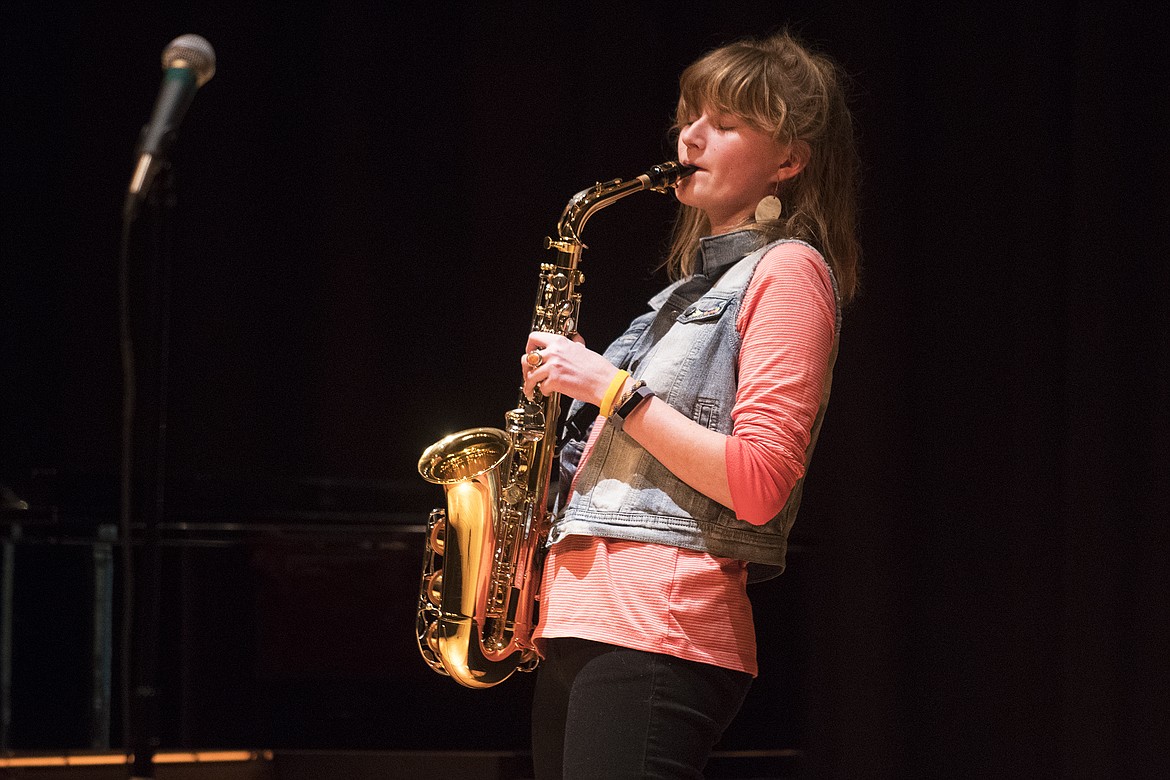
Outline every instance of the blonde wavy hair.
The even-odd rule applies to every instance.
[[[780,184],[778,194],[783,206],[779,219],[763,222],[750,221],[743,226],[761,233],[761,244],[780,238],[802,239],[819,248],[835,272],[842,302],[849,302],[857,289],[861,250],[856,233],[859,166],[850,111],[846,104],[843,72],[826,56],[813,52],[786,30],[764,38],[743,40],[710,51],[688,67],[680,76],[680,94],[671,138],[676,139],[681,126],[706,110],[732,114],[784,144],[801,141],[807,144],[811,155],[802,172]],[[712,230],[704,212],[681,204],[666,265],[673,279],[693,273],[698,241]]]

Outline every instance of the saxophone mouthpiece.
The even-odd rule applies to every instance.
[[[668,188],[673,188],[681,179],[694,173],[698,168],[676,161],[672,161],[653,166],[650,170],[638,177],[643,184],[644,188],[664,193]]]

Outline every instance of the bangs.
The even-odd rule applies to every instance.
[[[786,106],[769,87],[769,63],[766,53],[749,46],[736,46],[714,52],[696,62],[686,69],[680,78],[680,96],[675,118],[676,130],[705,110],[734,115],[743,119],[755,128],[780,138],[787,114]]]

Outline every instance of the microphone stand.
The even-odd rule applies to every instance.
[[[167,409],[172,249],[171,217],[175,201],[174,178],[165,158],[146,198],[128,197],[124,211],[122,259],[120,278],[123,379],[122,500],[120,534],[123,568],[123,600],[121,658],[123,746],[134,754],[130,777],[136,780],[154,778],[153,758],[160,744],[159,655],[161,600],[161,551],[159,525],[165,513]],[[135,220],[141,226],[149,228],[138,236],[141,258],[132,253]],[[134,529],[142,528],[136,564]]]

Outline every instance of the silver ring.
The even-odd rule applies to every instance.
[[[532,368],[536,368],[542,365],[544,361],[541,349],[537,348],[527,353],[526,358],[527,364]]]

